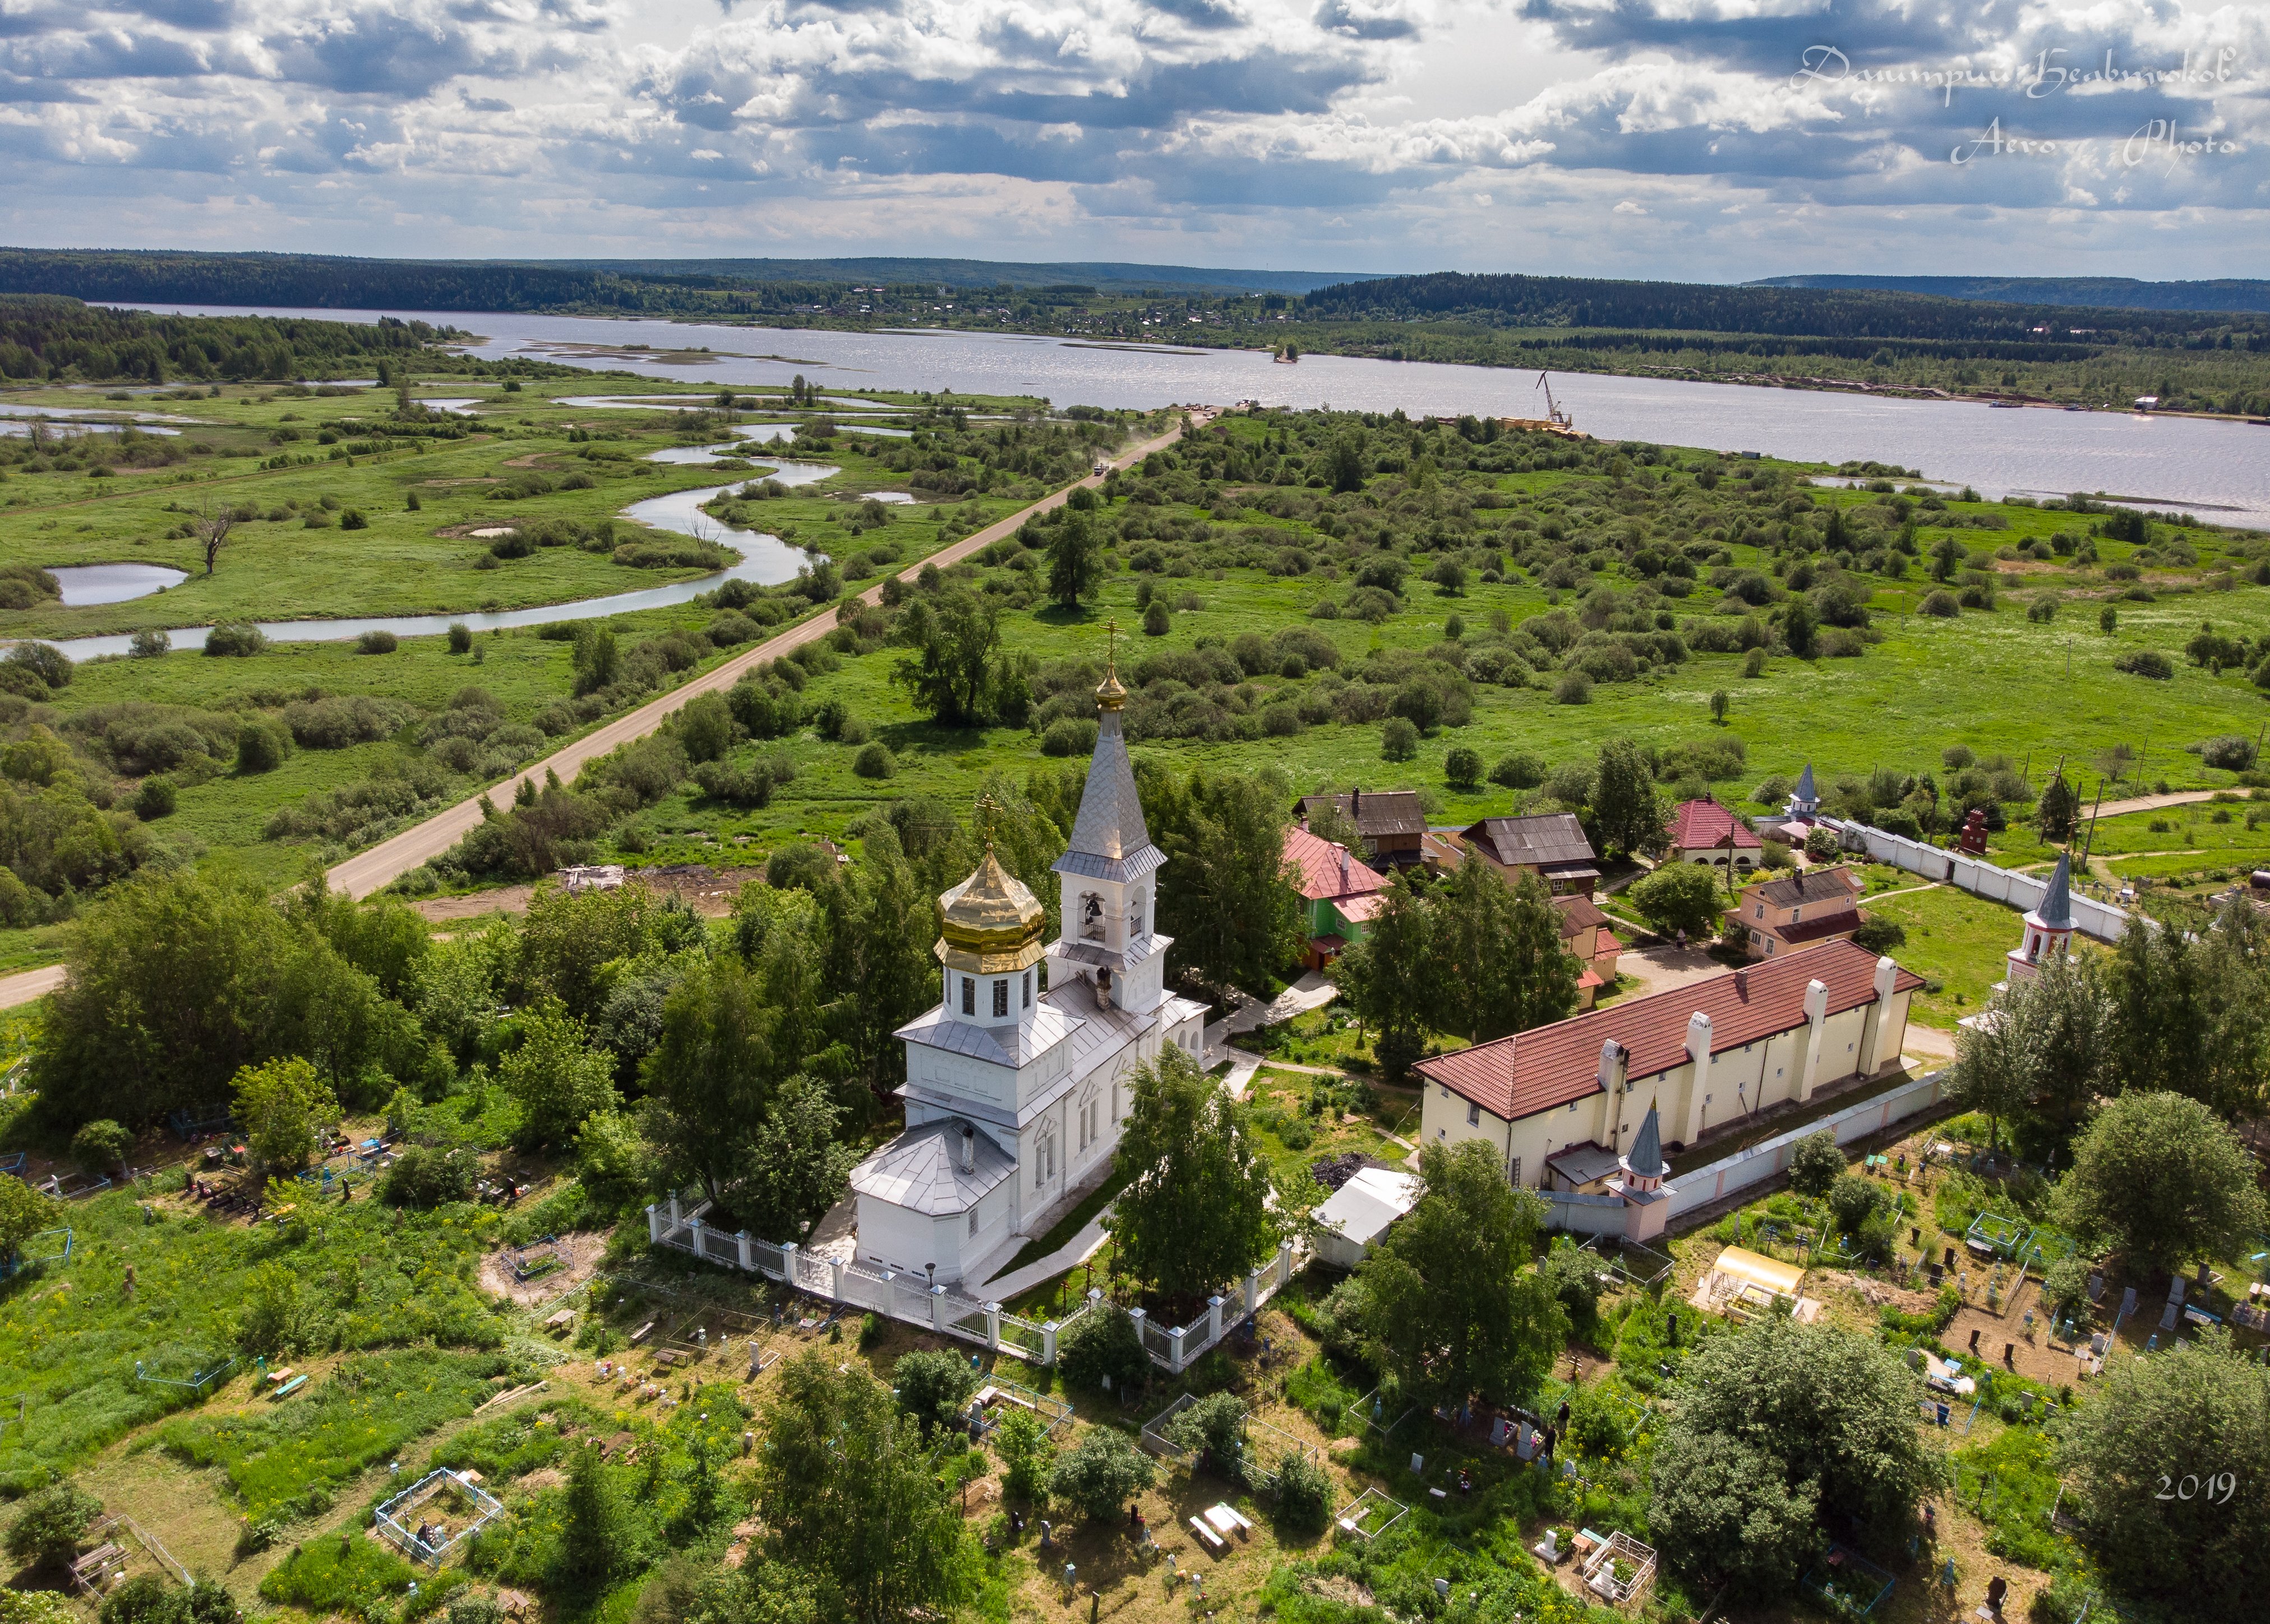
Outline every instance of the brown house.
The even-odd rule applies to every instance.
[[[1467,849],[1492,864],[1510,881],[1525,872],[1538,875],[1555,895],[1576,894],[1590,897],[1599,877],[1598,860],[1577,819],[1569,812],[1506,818],[1487,818],[1459,832],[1458,839]]]
[[[1421,842],[1428,827],[1419,794],[1412,790],[1373,791],[1352,790],[1344,794],[1305,796],[1296,805],[1296,813],[1305,825],[1314,812],[1328,805],[1336,806],[1354,822],[1363,841],[1367,860],[1406,868],[1421,862]]]
[[[1586,967],[1579,983],[1579,1011],[1592,1009],[1599,989],[1615,985],[1621,943],[1612,929],[1609,916],[1585,895],[1574,894],[1552,898],[1553,905],[1559,917],[1562,948]]]
[[[1866,919],[1856,902],[1865,886],[1847,867],[1836,865],[1795,871],[1789,875],[1759,881],[1743,889],[1737,905],[1726,911],[1730,935],[1738,931],[1750,958],[1777,958],[1828,942],[1850,938]]]

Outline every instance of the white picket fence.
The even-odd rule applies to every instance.
[[[771,1242],[752,1238],[745,1230],[730,1235],[704,1222],[710,1205],[706,1199],[687,1210],[676,1195],[647,1208],[651,1245],[688,1253],[701,1260],[754,1273],[844,1307],[876,1312],[1038,1365],[1054,1365],[1060,1335],[1085,1315],[1101,1310],[1101,1290],[1090,1290],[1087,1302],[1063,1321],[1034,1322],[1005,1311],[1000,1303],[976,1301],[947,1286],[931,1284],[927,1276],[888,1270],[855,1260],[807,1256],[796,1242]],[[1140,1308],[1130,1310],[1147,1355],[1161,1368],[1177,1375],[1289,1282],[1294,1273],[1294,1246],[1287,1241],[1271,1261],[1246,1274],[1235,1307],[1224,1296],[1210,1297],[1206,1314],[1185,1327],[1157,1325]]]
[[[2047,893],[2048,875],[2021,874],[1959,852],[1948,851],[1855,821],[1822,819],[1823,824],[1839,832],[1848,847],[1863,846],[1870,858],[2023,910],[2033,908]],[[2106,942],[2118,942],[2127,930],[2132,916],[2116,905],[2074,892],[2071,898],[2072,916],[2080,932]]]

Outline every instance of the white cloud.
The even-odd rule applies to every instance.
[[[2252,273],[2270,182],[2270,18],[2262,7],[2154,0],[1981,0],[1958,12],[1871,0],[1535,0],[1482,10],[1428,0],[747,0],[722,12],[702,0],[95,0],[87,7],[0,0],[0,197],[17,241],[247,246],[368,250],[368,221],[393,219],[388,253],[796,252],[887,249],[1318,263],[1353,268],[1494,267],[1560,233],[1560,269],[1633,270],[1601,217],[1640,211],[1694,237],[1685,274],[1759,275],[1804,261],[1951,270],[1944,220],[2000,219],[2036,268],[2167,272],[2116,220],[2183,221],[2192,275]],[[1461,72],[1447,104],[1428,66],[1469,60],[1469,34],[1502,50],[1512,29],[1535,40],[1521,91],[1491,101],[1487,75]],[[2217,141],[2216,152],[2129,162],[2122,145],[2155,118]],[[1994,121],[2057,154],[1951,165],[1947,154]],[[1836,49],[1843,72],[1798,76],[1807,47]]]

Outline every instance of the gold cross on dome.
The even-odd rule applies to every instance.
[[[1116,675],[1116,618],[1107,621],[1108,644],[1108,656],[1107,676]]]
[[[980,793],[975,804],[979,818],[980,828],[989,852],[993,849],[995,820],[1000,810],[999,804],[990,792]]]

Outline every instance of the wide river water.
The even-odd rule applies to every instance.
[[[1255,399],[1269,404],[1435,414],[1544,416],[1533,371],[1313,355],[1284,366],[1259,350],[1216,350],[945,330],[858,333],[532,315],[262,309],[253,313],[369,321],[386,314],[481,333],[473,352],[490,359],[521,354],[688,383],[779,384],[798,373],[827,388],[1040,395],[1054,404],[1138,409]],[[1867,459],[1915,469],[1933,480],[1973,486],[1987,496],[2105,493],[2220,522],[2270,530],[2270,426],[2135,414],[1989,407],[1980,404],[1882,399],[1851,394],[1556,372],[1551,388],[1578,428],[1594,435],[1832,463]],[[611,353],[630,345],[673,353],[707,347],[712,354],[689,363]],[[245,314],[236,308],[151,306],[190,314]]]

